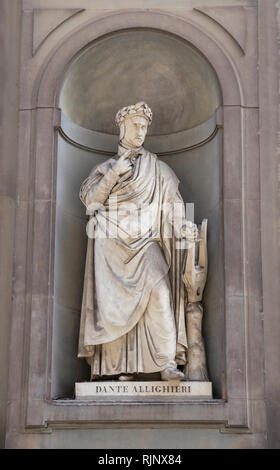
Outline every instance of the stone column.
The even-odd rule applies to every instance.
[[[0,326],[0,448],[4,447],[5,439],[6,409],[8,374],[10,326],[12,295],[13,259],[14,229],[15,225],[16,193],[17,136],[18,120],[18,88],[19,66],[20,32],[21,0],[1,0],[0,5],[0,54],[2,65],[0,69],[0,156],[0,257],[1,261],[0,280],[0,297],[1,301]]]
[[[260,106],[260,164],[261,186],[261,221],[263,300],[263,307],[259,314],[263,316],[264,332],[265,396],[267,427],[267,448],[279,448],[280,440],[280,429],[279,424],[280,416],[279,396],[280,392],[280,343],[279,339],[280,325],[280,316],[279,312],[280,298],[279,282],[280,270],[279,237],[280,200],[279,179],[280,157],[279,146],[280,142],[279,135],[280,114],[279,109],[279,78],[280,74],[279,65],[280,10],[280,0],[269,0],[265,2],[259,0],[259,84]]]

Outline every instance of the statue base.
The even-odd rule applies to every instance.
[[[78,400],[88,400],[121,399],[127,399],[155,398],[160,399],[164,398],[181,399],[212,399],[212,383],[204,381],[177,381],[129,381],[125,382],[113,381],[80,382],[75,384],[75,398]]]

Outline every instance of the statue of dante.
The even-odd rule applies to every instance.
[[[140,373],[160,372],[162,380],[184,379],[184,374],[176,365],[186,365],[187,338],[184,307],[184,286],[182,278],[182,250],[178,241],[184,238],[190,241],[197,240],[197,227],[185,219],[184,204],[178,189],[179,180],[169,166],[158,159],[156,155],[142,148],[148,128],[152,120],[152,112],[146,103],[140,102],[120,110],[115,117],[120,130],[118,154],[94,168],[81,186],[80,197],[87,209],[95,236],[89,236],[86,262],[79,342],[79,357],[86,358],[91,367],[91,381],[108,375],[120,380],[132,380]]]

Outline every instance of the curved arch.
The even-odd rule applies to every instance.
[[[159,11],[155,12],[149,11],[137,11],[131,12],[123,11],[118,13],[107,15],[98,19],[92,19],[67,35],[57,48],[48,55],[35,81],[32,96],[32,107],[43,106],[49,107],[58,106],[59,93],[66,73],[71,64],[81,52],[97,39],[105,35],[116,31],[134,28],[151,28],[175,35],[187,41],[201,53],[211,65],[216,74],[221,88],[223,105],[243,105],[243,93],[239,76],[232,57],[228,54],[218,42],[189,20]]]

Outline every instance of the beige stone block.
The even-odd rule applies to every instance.
[[[49,9],[51,8],[35,8],[33,11],[33,54],[35,54],[41,45],[52,32],[56,29],[63,23],[76,14],[83,10],[67,8],[63,9],[57,8]]]
[[[46,109],[37,109],[34,117],[37,123],[36,128],[36,133],[35,150],[34,148],[36,162],[35,171],[35,199],[44,200],[50,200],[55,196],[53,193],[53,185],[57,178],[53,178],[56,167],[56,155],[57,135],[55,131],[55,127],[59,121],[59,110],[52,108],[48,108]]]
[[[27,202],[21,201],[17,203],[16,212],[15,222],[16,226],[14,244],[15,248],[14,257],[14,264],[15,268],[14,273],[14,278],[13,291],[16,298],[18,294],[19,295],[24,295],[26,290],[26,261],[27,253],[26,246],[27,248],[28,230],[28,215],[32,205]],[[31,266],[29,266],[28,273],[30,272]]]
[[[243,295],[244,288],[243,281],[243,241],[242,218],[242,204],[240,199],[234,200],[224,200],[224,255],[225,277],[225,281],[226,297],[230,295]]]
[[[231,427],[248,428],[248,420],[247,405],[246,400],[242,399],[235,398],[231,398],[230,403],[229,401],[228,418],[228,422],[227,426]],[[229,429],[228,432],[231,432],[231,429]]]
[[[142,8],[163,8],[170,7],[170,0],[133,0],[133,2],[130,0],[110,0],[106,1],[106,7],[103,0],[95,0],[94,3],[90,0],[80,0],[79,5],[80,6],[87,9],[116,10],[127,8],[137,9]],[[77,6],[76,0],[54,0],[48,0],[48,8],[65,8],[69,7],[74,8]],[[188,0],[187,5],[185,0],[174,0],[172,3],[172,8],[177,9],[191,9],[197,4],[197,0]],[[25,9],[32,8],[45,8],[47,3],[42,0],[23,0],[23,6]],[[215,0],[215,5],[235,4],[237,0]],[[200,0],[200,5],[209,5],[213,4],[213,0]]]
[[[235,4],[225,1],[223,5],[215,3],[204,5],[200,2],[195,6],[190,16],[196,22],[213,37],[215,37],[219,44],[223,49],[230,62],[234,62],[238,79],[242,105],[246,107],[258,107],[258,80],[256,80],[257,68],[258,64],[257,59],[258,55],[257,38],[258,27],[257,18],[257,6],[256,2],[245,1],[239,4]],[[237,103],[225,101],[225,105],[232,105]]]
[[[93,382],[75,383],[75,395],[77,400],[94,400],[101,398],[114,397],[114,399],[123,398],[127,396],[138,398],[145,397],[161,398],[170,397],[178,399],[182,398],[185,399],[203,398],[212,399],[212,386],[211,382],[204,382],[194,381],[178,382],[180,381],[175,381],[143,382],[108,382]]]
[[[46,334],[48,330],[48,296],[40,294],[36,294],[32,296],[29,315],[31,324],[29,341],[29,374],[28,378],[29,388],[29,395],[31,399],[40,401],[40,399],[45,393],[46,378],[47,372],[46,366],[47,364],[47,356],[46,352],[48,347],[48,335]]]
[[[240,47],[244,54],[246,53],[246,40],[247,26],[246,15],[244,7],[240,5],[233,6],[229,5],[219,6],[214,6],[199,7],[195,9],[195,10],[200,12],[207,16],[227,31],[229,35],[233,38]]]
[[[34,232],[32,241],[33,253],[32,259],[33,263],[32,268],[32,291],[37,294],[41,294],[48,295],[49,293],[50,264],[51,244],[51,220],[53,208],[51,202],[47,201],[38,201],[35,203],[34,216]]]
[[[259,109],[243,109],[242,113],[244,125],[244,145],[243,149],[244,155],[244,172],[245,194],[245,199],[260,199],[260,160],[259,137]]]
[[[264,328],[263,313],[261,312],[259,300],[254,297],[249,297],[247,300],[248,317],[247,332],[247,337],[248,359],[247,368],[248,390],[248,396],[254,400],[260,400],[264,398],[265,394],[265,374],[264,351]]]
[[[247,360],[245,327],[244,299],[240,296],[226,296],[226,303],[226,367],[227,389],[227,394],[230,399],[246,399],[246,376],[247,372],[246,367]]]
[[[244,255],[246,260],[246,279],[248,292],[247,295],[251,296],[255,296],[256,299],[260,304],[259,308],[261,308],[262,286],[262,266],[261,249],[260,208],[259,200],[246,200],[246,246]]]
[[[224,109],[224,132],[223,155],[223,165],[224,173],[223,177],[224,193],[224,198],[229,199],[241,199],[242,195],[242,142],[241,137],[242,133],[241,124],[241,111],[240,107],[232,106],[226,106]]]
[[[30,193],[32,179],[32,175],[34,170],[34,154],[32,153],[31,144],[32,115],[32,110],[20,110],[19,113],[19,136],[18,141],[19,145],[18,150],[18,159],[17,163],[18,167],[17,172],[17,195],[19,200],[24,201],[28,201]]]

